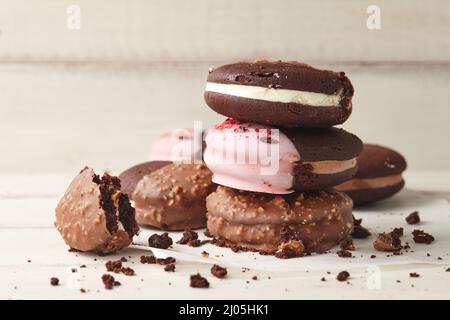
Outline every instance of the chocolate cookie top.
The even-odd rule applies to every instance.
[[[151,173],[172,163],[173,162],[167,161],[151,161],[136,165],[130,168],[123,172],[118,176],[121,181],[122,187],[122,191],[127,194],[131,197],[139,181],[145,176]]]
[[[279,89],[287,89],[329,94],[328,95],[341,93],[343,97],[353,97],[354,90],[350,80],[346,77],[344,72],[336,72],[316,69],[306,64],[295,62],[286,62],[278,61],[274,62],[264,61],[259,61],[255,62],[242,62],[224,65],[211,70],[206,81],[215,83],[232,84],[265,87]]]
[[[355,177],[360,179],[373,178],[394,175],[402,173],[406,169],[407,165],[405,158],[397,152],[389,148],[378,145],[368,144],[364,144],[362,152],[357,158],[358,166],[358,171]]]
[[[339,161],[352,159],[358,156],[362,150],[363,144],[361,140],[356,136],[342,129],[334,128],[312,129],[290,128],[285,128],[281,131],[291,140],[301,156],[303,162],[304,161],[338,160]]]

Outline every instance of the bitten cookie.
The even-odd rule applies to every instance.
[[[318,190],[334,186],[352,178],[357,172],[356,158],[362,149],[362,142],[355,136],[341,129],[333,128],[313,129],[291,128],[283,128],[279,130],[273,127],[252,123],[242,123],[237,120],[228,120],[208,131],[205,139],[207,145],[204,155],[205,162],[214,175],[212,180],[218,184],[241,190],[279,194],[286,194],[295,191]]]
[[[258,61],[253,63],[241,62],[222,66],[210,70],[207,81],[204,97],[208,106],[218,113],[234,119],[277,126],[300,127],[329,127],[345,122],[352,112],[352,98],[354,91],[352,84],[343,72],[337,72],[316,69],[308,65],[296,62],[280,62]]]
[[[364,144],[363,152],[357,157],[358,171],[354,179],[347,181],[336,187],[340,191],[344,192],[352,198],[355,205],[365,205],[383,199],[390,197],[402,189],[404,185],[404,180],[401,173],[406,169],[407,165],[406,161],[402,155],[391,149],[382,146],[369,144]]]
[[[55,226],[60,233],[67,245],[76,250],[100,253],[107,253],[119,250],[131,244],[134,235],[138,234],[139,228],[135,220],[135,211],[129,202],[128,196],[121,192],[120,180],[107,174],[100,178],[91,168],[86,167],[72,182],[56,208],[56,217]]]
[[[139,224],[156,227],[165,230],[182,230],[186,228],[194,229],[204,227],[206,223],[206,197],[217,188],[212,181],[212,172],[203,164],[178,164],[167,162],[148,162],[129,169],[120,175],[130,193],[136,209],[136,219]]]
[[[283,229],[287,227],[299,236],[296,240],[300,241],[304,252],[324,252],[330,249],[343,240],[349,237],[353,229],[352,206],[352,200],[343,193],[333,190],[290,194],[281,196],[258,193],[244,192],[226,187],[220,186],[207,199],[207,227],[210,233],[232,245],[240,246],[246,249],[273,253],[278,250],[283,241]]]

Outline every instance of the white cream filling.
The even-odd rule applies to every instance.
[[[341,94],[330,95],[319,93],[296,90],[287,89],[271,88],[255,86],[251,86],[231,84],[226,84],[207,82],[205,91],[235,96],[245,98],[275,102],[301,104],[311,106],[324,106],[335,107],[339,106],[342,97]]]

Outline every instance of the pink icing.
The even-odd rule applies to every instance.
[[[293,174],[294,162],[300,161],[300,155],[290,140],[278,129],[265,125],[250,123],[232,122],[228,120],[223,123],[210,129],[205,139],[207,145],[204,155],[204,161],[213,173],[213,181],[218,184],[242,190],[278,194],[287,194],[293,192]]]

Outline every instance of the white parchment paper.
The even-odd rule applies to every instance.
[[[167,250],[148,248],[158,257],[172,256],[180,260],[203,263],[217,263],[224,266],[228,265],[275,272],[289,272],[301,270],[318,270],[349,269],[359,267],[417,263],[440,264],[450,264],[450,204],[444,199],[429,195],[420,191],[404,190],[392,198],[364,208],[354,210],[355,217],[363,219],[362,225],[370,230],[372,234],[368,239],[355,239],[356,250],[351,258],[341,258],[336,255],[337,247],[327,254],[318,254],[292,259],[283,260],[270,256],[263,256],[256,253],[243,252],[235,253],[227,248],[221,248],[209,244],[194,248],[184,245],[174,244],[173,248]],[[404,227],[403,245],[408,242],[411,247],[409,251],[397,256],[391,253],[379,252],[374,249],[372,244],[378,233],[391,231],[395,227]],[[435,241],[430,245],[414,243],[411,232],[415,229],[421,229],[435,237]],[[156,232],[162,232],[152,229],[143,229],[135,242],[139,247],[148,246],[147,240],[150,235]],[[408,225],[405,220],[406,215],[414,211],[419,211],[422,222],[416,225]],[[182,232],[169,232],[175,243],[181,238]],[[201,239],[207,239],[203,234],[203,230],[197,230]],[[209,257],[205,258],[201,253],[203,251],[209,252]],[[370,257],[376,254],[376,258]]]

